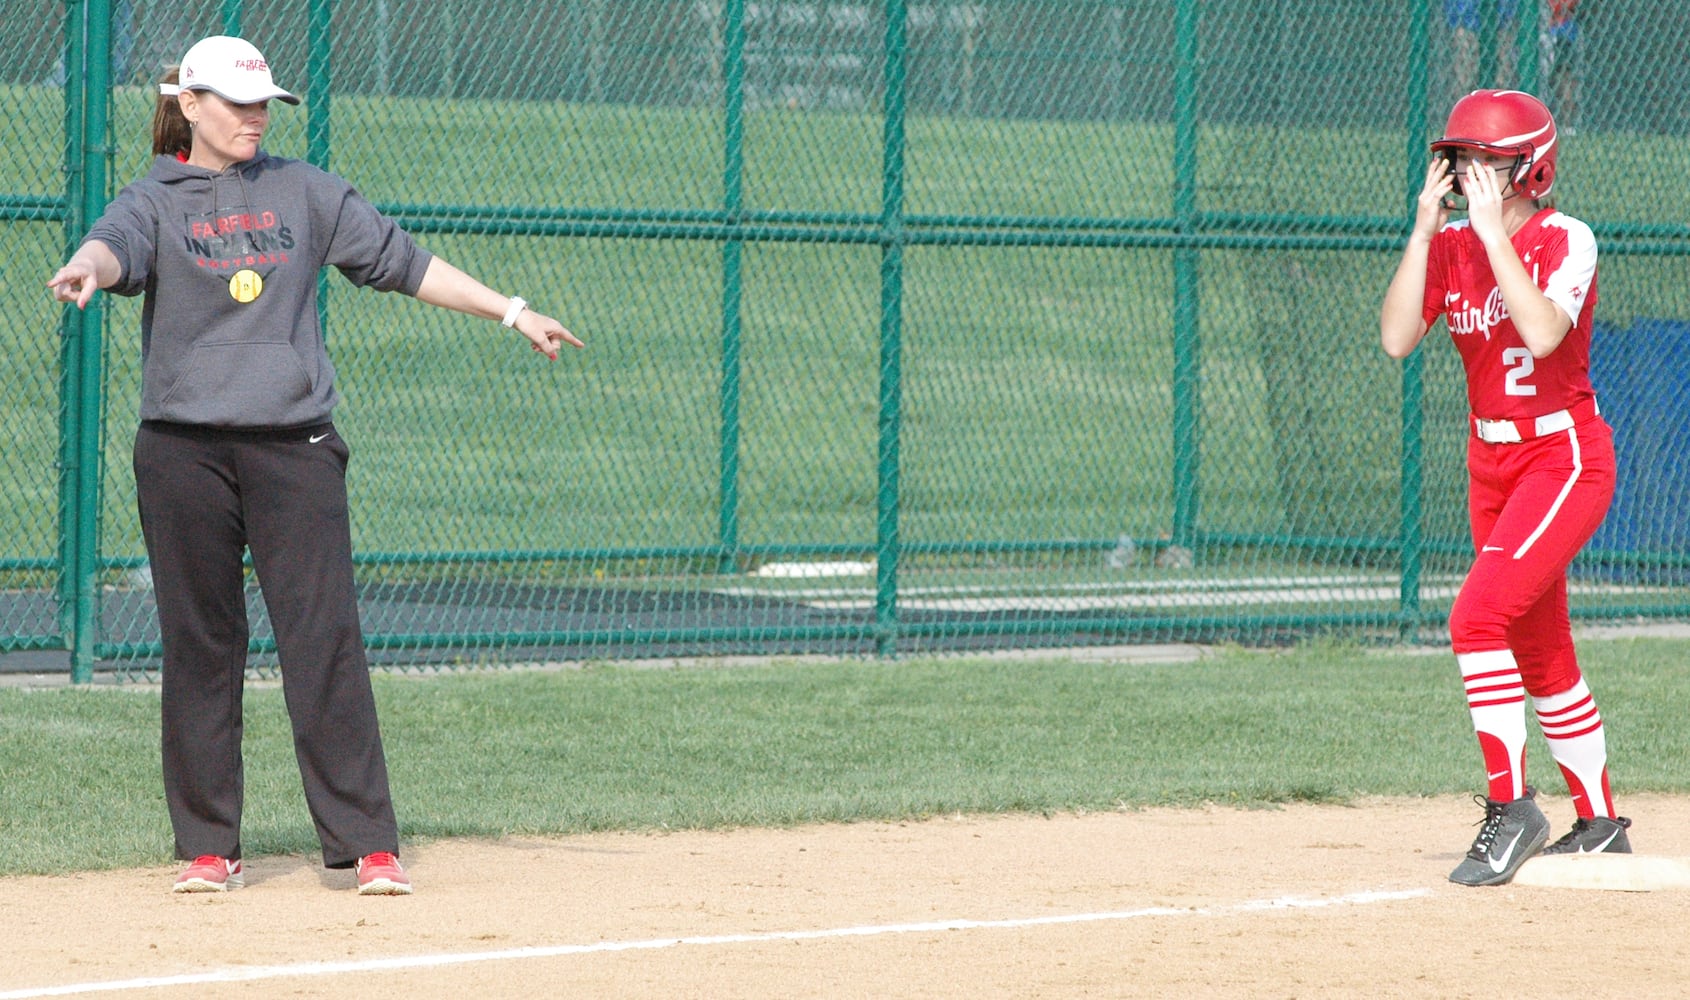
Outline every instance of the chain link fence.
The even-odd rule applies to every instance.
[[[89,1],[0,5],[0,338],[10,432],[0,467],[0,651],[46,655],[78,675],[156,671],[159,648],[129,464],[139,396],[139,302],[103,296],[86,315],[52,304],[42,285],[119,186],[145,172],[154,81],[197,37],[221,31],[252,38],[304,106],[276,108],[267,148],[338,171],[439,255],[566,321],[590,346],[546,366],[495,326],[326,279],[325,326],[345,397],[336,420],[354,452],[349,478],[367,639],[377,662],[404,667],[687,654],[911,651],[1179,640],[1261,643],[1326,631],[1359,638],[1435,639],[1466,562],[1462,372],[1440,334],[1405,365],[1378,350],[1377,307],[1402,242],[1429,141],[1464,88],[1498,82],[1543,94],[1563,124],[1561,208],[1593,224],[1604,256],[1594,378],[1619,438],[1623,476],[1613,512],[1574,573],[1575,614],[1604,619],[1687,616],[1685,403],[1690,205],[1680,193],[1690,156],[1689,28],[1672,6],[1637,0],[1584,0],[1570,32],[1549,4],[1475,2],[1468,26],[1438,2],[1115,0],[617,0],[541,5],[503,0]],[[254,668],[275,667],[261,596],[251,581]]]

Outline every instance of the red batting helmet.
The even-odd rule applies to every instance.
[[[1515,191],[1532,200],[1547,196],[1554,183],[1558,148],[1556,126],[1550,111],[1540,100],[1525,92],[1512,90],[1475,90],[1459,100],[1452,109],[1442,137],[1430,144],[1432,151],[1450,159],[1452,174],[1457,150],[1478,151],[1489,155],[1516,158],[1508,176]]]

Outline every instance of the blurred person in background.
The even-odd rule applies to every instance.
[[[1582,72],[1580,16],[1580,0],[1548,0],[1548,15],[1539,39],[1549,102],[1564,135],[1574,135],[1581,124],[1579,113],[1579,96]],[[1587,13],[1591,0],[1585,0],[1584,6]]]
[[[1519,0],[1441,0],[1445,23],[1451,34],[1451,62],[1456,80],[1458,93],[1464,94],[1478,86],[1479,59],[1486,12],[1480,8],[1482,3],[1494,3],[1494,13],[1491,17],[1496,49],[1495,86],[1502,87],[1512,85],[1516,62],[1516,22]]]

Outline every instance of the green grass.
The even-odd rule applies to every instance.
[[[1476,788],[1480,764],[1451,658],[1317,643],[1279,652],[1233,650],[1192,664],[1088,663],[1055,658],[858,661],[661,669],[600,665],[581,670],[375,679],[397,805],[407,838],[751,826],[1018,812],[1049,813],[1212,802],[1250,807],[1297,801],[1345,802],[1361,796],[1449,794]],[[62,871],[66,863],[92,868],[165,863],[171,843],[158,777],[156,688],[0,690],[0,771],[8,775],[0,828],[0,874]],[[1690,792],[1690,739],[1677,710],[1690,699],[1689,642],[1612,639],[1582,644],[1581,658],[1607,719],[1615,792]],[[279,689],[254,684],[246,697],[247,806],[243,836],[249,854],[315,853]],[[1537,782],[1558,788],[1548,753],[1535,733],[1529,753]]]

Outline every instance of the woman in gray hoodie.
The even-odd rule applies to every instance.
[[[162,641],[162,754],[164,783],[178,857],[190,862],[173,886],[177,892],[221,891],[241,885],[242,692],[249,635],[242,572],[243,551],[249,548],[273,627],[305,794],[328,868],[355,868],[362,894],[407,894],[412,886],[398,859],[398,833],[358,615],[345,481],[349,451],[330,419],[338,394],[318,318],[316,295],[320,269],[334,265],[355,285],[408,294],[430,304],[503,322],[549,358],[581,342],[557,321],[491,289],[424,250],[341,178],[302,161],[268,156],[260,147],[273,99],[296,105],[299,98],[276,86],[264,57],[244,39],[215,35],[195,43],[161,89],[153,124],[154,163],[146,177],[124,188],[48,285],[57,300],[85,307],[97,289],[143,298],[141,423],[133,450],[139,513],[154,584]]]

